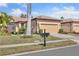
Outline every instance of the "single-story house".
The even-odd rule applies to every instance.
[[[51,17],[47,16],[40,16],[32,18],[32,32],[35,33],[37,32],[38,34],[40,30],[42,30],[46,29],[46,32],[53,33],[58,33],[60,28],[61,28],[61,22],[62,20]],[[26,28],[27,20],[27,18],[18,17],[14,16],[12,16],[13,20],[13,22],[12,20],[8,26],[8,28],[7,28],[9,32],[15,32],[13,31],[17,32],[19,31],[19,29],[23,27]]]
[[[53,33],[58,33],[60,28],[61,28],[61,22],[62,20],[51,17],[47,16],[39,16],[32,19],[32,32],[35,32],[33,33],[37,32],[37,33],[41,30],[47,29],[46,30],[46,32]]]
[[[60,19],[55,18],[47,16],[39,16],[32,18],[32,32],[35,33],[39,33],[39,32],[44,30],[45,28],[46,30],[46,32],[53,33],[58,33],[59,31],[59,29],[63,29],[64,32],[74,32],[79,33],[79,20],[75,19],[70,19],[72,18],[66,19],[63,20],[63,21]],[[27,18],[18,17],[14,16],[12,16],[13,20],[12,19],[10,23],[7,27],[8,31],[11,32],[15,32],[13,31],[18,32],[20,28],[25,28],[26,30]]]
[[[79,33],[79,20],[78,19],[74,19],[68,18],[70,19],[63,19],[65,20],[61,23],[61,27],[63,30],[63,32],[74,32]]]
[[[18,17],[16,16],[12,16],[13,21],[12,19],[11,21],[7,27],[8,31],[11,32],[15,32],[13,31],[17,32],[20,30],[18,29],[25,28],[27,23],[27,18]]]

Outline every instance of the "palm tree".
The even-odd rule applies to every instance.
[[[20,17],[25,18],[27,17],[27,15],[22,13],[20,16]]]
[[[26,35],[29,36],[31,36],[31,3],[28,3],[27,6],[27,21],[28,19],[27,24]]]
[[[11,17],[6,14],[7,13],[1,12],[0,19],[0,26],[1,30],[2,30],[7,27],[7,26],[10,22]]]
[[[63,15],[62,17],[61,15],[60,19],[64,19]]]

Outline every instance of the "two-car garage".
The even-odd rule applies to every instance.
[[[60,25],[62,20],[58,19],[55,19],[51,17],[47,16],[39,16],[35,18],[34,18],[32,22],[35,22],[33,23],[34,27],[33,25],[34,29],[33,27],[33,32],[40,32],[39,30],[41,29],[42,30],[46,29],[46,32],[53,33],[58,33],[61,26],[62,25]],[[36,24],[37,26],[35,28],[35,26]],[[37,31],[35,31],[35,30],[36,30]],[[34,24],[35,24],[35,25],[34,25]]]
[[[40,27],[42,29],[46,29],[46,32],[53,33],[57,33],[58,31],[58,24],[41,24]]]
[[[79,21],[66,21],[61,23],[62,25],[62,29],[63,27],[64,32],[71,33],[69,32],[75,33],[79,33]]]

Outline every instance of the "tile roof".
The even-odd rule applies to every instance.
[[[79,23],[79,19],[67,18],[69,19],[63,19],[63,22],[62,20],[61,24],[68,23]]]
[[[63,22],[79,22],[79,19],[67,18],[69,19],[64,19]]]
[[[61,21],[61,19],[56,18],[48,16],[38,16],[34,18],[41,19],[45,19],[43,20],[48,19],[53,20],[57,20]]]
[[[14,22],[22,22],[20,21],[24,22],[27,21],[27,18],[18,17],[16,16],[12,16]]]

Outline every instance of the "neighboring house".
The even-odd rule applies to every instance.
[[[18,29],[25,28],[26,27],[27,19],[27,18],[18,17],[14,16],[12,16],[13,22],[12,20],[8,26],[8,28],[7,28],[9,32],[15,32],[13,31],[17,32],[20,30]]]
[[[62,28],[64,32],[74,32],[79,33],[79,20],[75,19],[70,19],[72,18],[68,19],[64,19],[64,20],[61,24],[61,28]]]
[[[32,32],[35,32],[33,33],[37,32],[37,33],[41,30],[47,29],[46,30],[46,32],[53,33],[58,33],[60,28],[61,28],[61,21],[63,20],[56,19],[52,17],[44,16],[39,16],[32,19]]]

